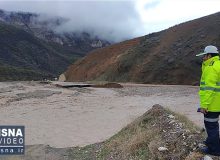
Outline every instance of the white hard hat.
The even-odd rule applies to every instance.
[[[210,45],[208,46],[206,46],[203,53],[198,54],[195,56],[201,56],[209,53],[210,54],[214,54],[219,53],[217,47]]]

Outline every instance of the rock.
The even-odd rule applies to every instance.
[[[160,152],[165,151],[169,150],[165,147],[160,147],[159,146],[158,151],[162,151]]]
[[[170,124],[175,123],[175,120],[172,120],[168,123]]]
[[[175,61],[174,58],[171,58],[167,60],[167,63],[170,64],[174,62]]]
[[[200,148],[204,147],[205,145],[201,143],[199,143],[198,146]]]
[[[168,118],[174,119],[175,117],[173,115],[169,115]]]
[[[179,123],[179,126],[182,127],[185,125],[183,123]]]
[[[59,77],[58,81],[65,82],[66,80],[66,78],[64,74],[61,74]]]
[[[190,139],[194,136],[192,135],[190,135],[189,134],[188,139]]]
[[[214,160],[212,158],[207,155],[205,155],[203,159],[204,160]]]
[[[169,132],[172,134],[176,134],[178,132]]]
[[[101,41],[102,40],[97,40],[99,41],[93,41],[91,45],[91,47],[98,48],[102,47],[103,45]]]

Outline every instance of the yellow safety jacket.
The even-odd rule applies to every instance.
[[[202,74],[200,82],[200,89],[199,93],[200,99],[200,104],[201,108],[207,109],[208,111],[213,112],[220,112],[220,61],[219,56],[215,56],[203,62],[202,67]]]

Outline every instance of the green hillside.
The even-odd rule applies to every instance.
[[[44,78],[49,78],[56,77],[65,70],[67,66],[82,56],[80,53],[76,53],[68,48],[57,43],[48,43],[35,37],[35,36],[19,28],[17,28],[11,25],[6,24],[2,22],[0,25],[0,81],[7,80],[29,80],[36,79],[40,80]]]

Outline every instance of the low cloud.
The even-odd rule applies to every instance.
[[[47,18],[54,16],[62,17],[68,19],[65,23],[57,28],[56,29],[57,32],[65,32],[72,31],[83,32],[83,31],[90,32],[94,36],[98,36],[98,37],[113,41],[119,41],[135,37],[137,36],[136,31],[142,27],[140,18],[136,10],[134,1],[63,1],[65,2],[57,1],[49,1],[45,2],[41,1],[12,1],[6,2],[0,2],[1,8],[11,11],[17,11],[30,12],[42,14],[42,16],[40,16],[40,20],[44,20]]]
[[[82,0],[78,1],[70,0],[66,1],[58,0],[46,0],[48,1],[40,0],[36,1],[32,0],[20,1],[22,0],[8,0],[2,1],[0,0],[0,8],[9,11],[18,11],[38,13],[41,14],[40,20],[53,17],[62,17],[66,19],[65,23],[57,28],[54,29],[58,32],[66,32],[71,31],[84,32],[88,32],[94,36],[98,36],[98,37],[116,42],[144,35],[165,29],[174,25],[220,11],[220,0],[154,0],[102,0]]]

